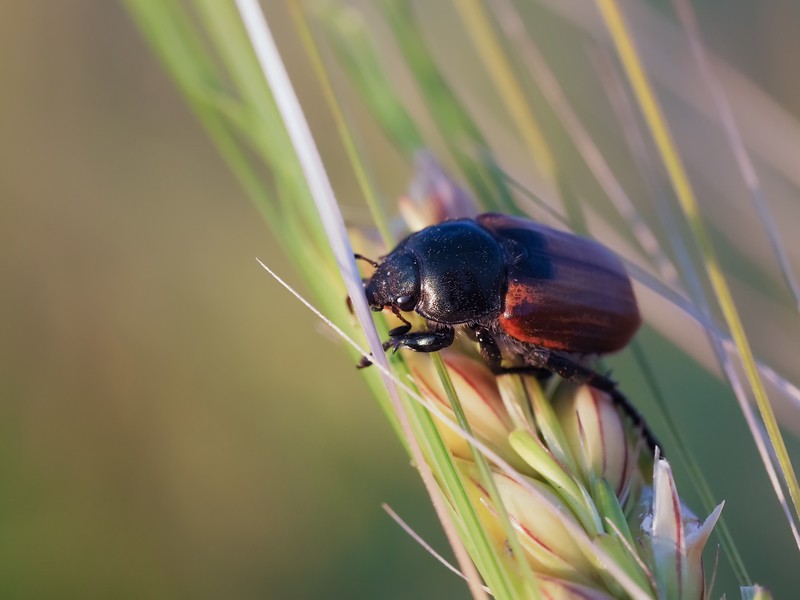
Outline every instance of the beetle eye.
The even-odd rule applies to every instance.
[[[412,311],[414,308],[416,303],[413,297],[409,295],[404,295],[397,298],[395,301],[395,303],[401,311]]]

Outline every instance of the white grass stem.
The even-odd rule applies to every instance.
[[[387,504],[382,504],[383,510],[415,541],[427,552],[446,568],[463,579],[467,578],[460,571],[448,561],[431,546]],[[484,586],[484,591],[491,595],[491,591],[488,587]]]
[[[307,122],[264,15],[257,0],[237,0],[236,4],[264,75],[270,87],[305,176],[358,319],[373,352],[373,360],[388,369],[388,365],[364,295],[360,277],[337,200]],[[444,499],[416,438],[398,392],[390,379],[383,378],[400,425],[408,441],[412,457],[430,497],[435,510],[464,574],[473,597],[477,599],[486,599],[480,576],[460,538]]]

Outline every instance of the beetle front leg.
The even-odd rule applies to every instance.
[[[395,353],[400,347],[405,347],[417,352],[436,352],[452,345],[454,338],[454,329],[450,328],[433,331],[429,331],[406,333],[411,326],[404,325],[389,331],[391,338],[383,343],[383,349],[388,351],[391,347]],[[361,361],[356,365],[359,369],[368,367],[373,363],[368,357],[362,357]]]
[[[417,352],[436,352],[452,345],[455,333],[453,327],[439,330],[408,333],[401,335],[394,336],[383,344],[386,351],[391,347],[395,353],[401,347],[405,347]]]

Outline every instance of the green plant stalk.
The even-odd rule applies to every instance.
[[[485,208],[515,214],[519,212],[513,202],[510,192],[502,181],[492,175],[485,165],[471,157],[469,151],[486,151],[488,146],[482,134],[454,93],[431,57],[427,43],[416,25],[412,7],[405,0],[381,0],[380,5],[398,43],[402,53],[415,78],[446,144],[451,154]]]
[[[373,360],[384,370],[388,369],[388,363],[382,352],[380,339],[370,317],[370,311],[362,292],[362,287],[341,214],[331,185],[307,122],[267,23],[257,0],[237,0],[237,6],[263,75],[270,88],[288,132],[294,153],[302,168],[332,251],[335,255],[358,316],[373,352]],[[477,571],[469,556],[428,463],[416,438],[406,411],[394,382],[387,379],[387,387],[404,433],[408,439],[414,460],[473,596],[477,599],[486,597]]]
[[[389,248],[394,246],[395,240],[389,229],[386,211],[378,198],[373,185],[346,120],[331,83],[318,48],[310,29],[305,15],[301,9],[298,0],[291,0],[289,4],[289,9],[302,43],[310,60],[317,79],[322,89],[324,98],[332,113],[341,140],[357,181],[360,190],[366,201],[373,219],[377,227],[385,246]]]
[[[555,183],[559,177],[556,160],[532,111],[530,105],[493,29],[485,9],[479,0],[454,0],[453,5],[460,14],[481,58],[517,129],[535,162],[541,171],[550,182]]]
[[[434,468],[438,471],[444,488],[449,494],[454,513],[463,523],[463,528],[470,546],[474,551],[473,556],[494,596],[499,599],[514,599],[513,587],[510,582],[501,562],[497,558],[494,547],[487,535],[465,487],[460,473],[452,459],[452,455],[442,439],[430,413],[421,404],[409,399],[407,404],[420,429],[429,449]]]
[[[416,124],[400,100],[397,93],[378,60],[378,49],[370,38],[369,32],[357,13],[353,9],[341,8],[332,3],[321,11],[320,22],[340,64],[386,136],[404,155],[410,156],[427,145]]]
[[[490,496],[494,501],[493,505],[497,511],[499,520],[506,536],[510,547],[528,591],[535,599],[542,598],[536,578],[527,562],[516,531],[511,523],[509,516],[496,485],[490,468],[486,459],[480,451],[470,443],[470,447],[474,461],[477,466],[483,483]],[[469,434],[473,435],[472,429],[467,419],[442,357],[437,353],[432,356],[437,373],[442,383],[448,400],[454,413],[459,427]]]

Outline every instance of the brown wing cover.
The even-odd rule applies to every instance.
[[[512,254],[508,269],[508,283],[503,310],[498,321],[502,329],[514,338],[551,349],[590,354],[604,354],[621,349],[629,342],[641,323],[640,316],[629,278],[622,263],[614,253],[598,243],[522,219],[491,213],[478,216],[478,223],[493,233]]]

